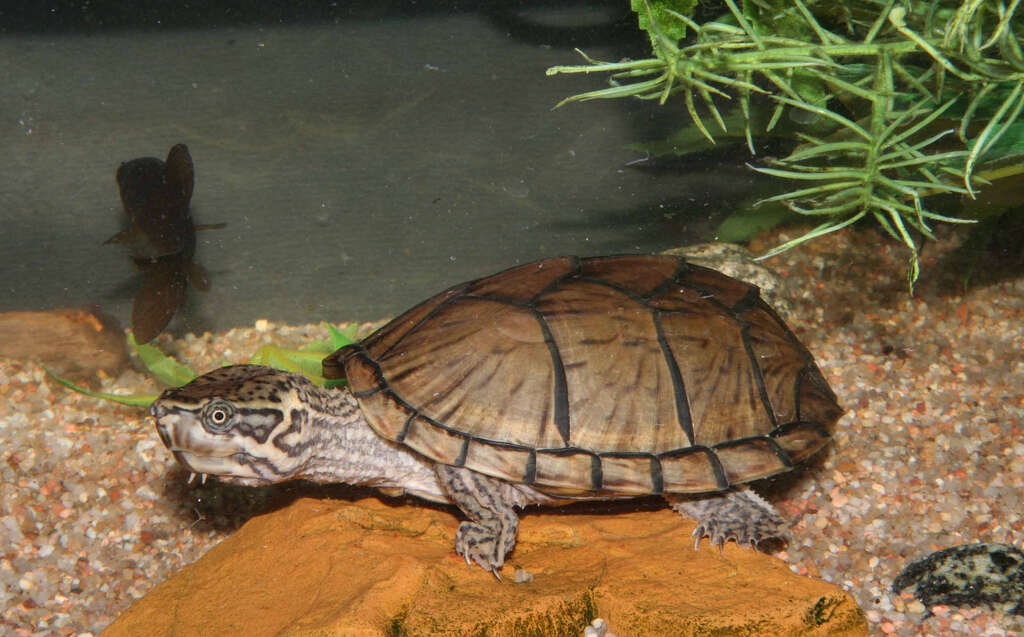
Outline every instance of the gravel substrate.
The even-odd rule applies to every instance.
[[[812,574],[843,587],[856,597],[876,634],[1024,635],[1024,618],[981,609],[926,608],[910,596],[890,593],[892,579],[907,562],[946,546],[979,541],[1024,544],[1024,277],[994,281],[990,270],[965,293],[952,251],[960,234],[927,246],[916,296],[908,297],[903,278],[907,255],[869,230],[826,237],[768,262],[787,278],[794,304],[791,325],[813,353],[848,412],[840,422],[833,446],[806,469],[768,486],[767,493],[793,522],[791,543],[779,554],[798,573]],[[9,635],[96,635],[126,607],[183,566],[195,560],[251,516],[280,505],[299,494],[328,492],[302,484],[260,489],[231,488],[215,482],[187,487],[184,473],[162,447],[144,411],[78,395],[50,381],[36,364],[0,359],[0,433],[3,437],[0,494],[0,632]],[[258,322],[256,327],[175,340],[162,335],[157,344],[195,368],[205,370],[225,361],[242,362],[263,342],[295,347],[326,337],[323,326],[284,327]],[[123,393],[156,393],[159,388],[141,372],[102,381],[98,389]],[[853,252],[851,245],[871,247]]]

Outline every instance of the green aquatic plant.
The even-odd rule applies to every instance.
[[[338,349],[355,341],[358,324],[352,323],[341,331],[327,322],[330,339],[315,342],[298,350],[284,348],[271,344],[262,345],[246,363],[266,366],[286,371],[301,373],[319,386],[334,386],[345,382],[325,379],[322,375],[321,362],[324,357]],[[130,333],[128,339],[129,346],[150,373],[165,386],[177,387],[186,384],[198,376],[196,372],[154,346],[147,344],[138,344]],[[44,366],[45,371],[57,382],[77,392],[93,397],[130,406],[147,407],[157,399],[159,394],[124,395],[92,391],[59,376]]]
[[[692,16],[696,1],[632,0],[642,28],[649,34],[654,56],[647,59],[605,63],[582,54],[587,65],[552,67],[547,74],[609,72],[611,87],[571,96],[560,103],[626,97],[657,100],[682,99],[693,128],[710,143],[716,142],[707,118],[725,135],[735,137],[738,123],[749,151],[755,153],[755,138],[780,133],[796,142],[789,155],[752,169],[796,183],[797,187],[757,203],[782,204],[795,213],[820,220],[812,230],[761,255],[763,259],[869,217],[910,250],[908,273],[911,287],[919,272],[915,233],[932,238],[932,222],[970,223],[973,219],[945,216],[927,208],[925,197],[946,192],[973,198],[978,182],[1024,171],[1024,61],[1020,1],[978,0],[722,0],[720,17],[698,23]],[[661,152],[688,153],[698,149],[661,144]],[[737,112],[723,112],[725,103],[738,106]]]

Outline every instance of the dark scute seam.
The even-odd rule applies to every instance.
[[[533,296],[527,303],[527,307],[534,309],[539,298],[552,291],[560,287],[566,280],[579,278],[581,271],[581,261],[579,257],[573,256],[569,256],[570,266],[569,270],[561,276],[557,277]]]
[[[408,434],[413,423],[414,419],[418,417],[418,413],[414,411],[407,419],[402,429],[396,437],[396,442],[403,443]]]
[[[665,292],[670,288],[684,286],[685,277],[689,267],[689,263],[682,257],[676,257],[677,261],[676,268],[673,274],[667,278],[649,292],[639,297],[639,299],[646,303],[652,298],[659,296]]]
[[[662,494],[664,491],[664,483],[662,467],[660,459],[656,456],[651,456],[650,461],[650,472],[652,484],[652,493],[657,494]]]
[[[824,424],[816,421],[800,420],[781,424],[775,427],[769,435],[772,439],[786,434],[797,428],[802,427],[806,428],[809,427],[822,438],[827,439],[832,438]]]
[[[714,450],[706,447],[703,448],[715,477],[719,489],[724,490],[730,487],[731,483],[726,476],[724,469],[717,455]]]
[[[465,290],[478,281],[471,281],[451,287],[430,298],[432,299],[450,292],[457,292],[450,297],[439,303],[433,308],[410,328],[405,331],[402,335],[383,351],[378,354],[383,357],[389,353],[409,335],[419,330],[421,326],[438,314],[442,310],[465,296]],[[369,342],[380,332],[378,331],[364,340],[364,344]],[[413,310],[420,306],[416,305]],[[389,323],[386,327],[392,325]]]
[[[534,484],[536,480],[536,450],[531,448],[527,461],[524,473],[524,476],[523,480],[525,484],[530,485]]]
[[[772,434],[768,435],[760,435],[731,440],[714,445],[712,449],[718,450],[728,449],[743,446],[751,442],[763,442],[769,446],[769,448],[787,468],[792,468],[794,464],[789,455],[773,438],[777,430],[773,430]]]
[[[603,471],[601,459],[597,454],[591,456],[591,489],[595,491],[602,489],[603,485]]]
[[[471,439],[471,436],[466,436],[464,440],[461,448],[459,454],[453,463],[454,466],[460,467],[464,466],[466,460]]]
[[[757,305],[760,298],[760,291],[757,286],[751,285],[746,294],[731,307],[732,311],[738,315],[745,313],[756,305]]]
[[[356,348],[348,358],[352,356],[358,356],[362,358],[364,362],[371,367],[376,387],[372,390],[365,390],[369,396],[378,391],[389,389],[389,383],[385,380],[382,368],[376,360],[370,356],[368,352],[360,345],[349,346]],[[354,393],[355,396],[359,397],[361,393]]]
[[[545,342],[550,354],[553,370],[554,382],[552,399],[554,407],[553,421],[565,446],[570,446],[570,417],[568,403],[567,379],[565,369],[558,346],[545,319],[539,311],[533,308],[533,314],[541,328]]]
[[[769,397],[761,368],[757,361],[757,358],[750,340],[749,331],[749,324],[741,320],[741,338],[754,378],[757,388],[760,400],[768,418],[773,427],[779,423]]]
[[[762,437],[767,441],[771,449],[786,468],[791,468],[795,465],[788,453],[770,436]]]
[[[691,445],[695,444],[695,437],[687,392],[674,354],[669,343],[664,334],[662,325],[660,312],[652,309],[652,316],[656,331],[657,339],[672,380],[675,408],[678,422]]]
[[[639,294],[634,290],[601,278],[586,276],[577,276],[577,280],[604,286],[618,292],[644,306],[648,306],[650,299],[661,294],[667,289],[681,285],[689,265],[682,257],[674,257],[677,261],[675,272],[646,293]],[[593,260],[608,258],[610,257],[598,257]],[[636,255],[620,255],[624,256],[638,256]]]

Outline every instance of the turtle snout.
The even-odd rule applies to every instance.
[[[167,448],[171,448],[171,440],[170,433],[166,424],[158,421],[156,425],[157,432],[160,438],[163,443]]]

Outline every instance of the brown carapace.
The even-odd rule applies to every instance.
[[[450,288],[404,313],[361,343],[343,348],[324,361],[325,376],[346,379],[368,422],[382,437],[404,444],[434,461],[525,484],[552,495],[693,493],[712,492],[788,470],[824,446],[842,410],[811,356],[776,313],[760,299],[756,287],[671,256],[620,256],[589,258],[557,258],[533,263]]]

